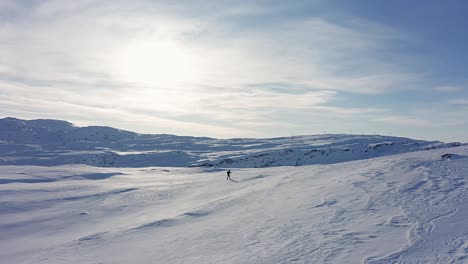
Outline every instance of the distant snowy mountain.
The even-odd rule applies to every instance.
[[[168,135],[144,135],[107,127],[78,127],[68,122],[55,120],[25,120],[6,118],[0,120],[0,263],[62,264],[67,263],[268,263],[276,264],[291,263],[401,263],[460,264],[468,261],[468,145],[459,143],[446,143],[373,135],[323,135],[262,139],[222,139],[187,137]],[[232,180],[227,182],[225,166],[232,170]]]
[[[216,139],[204,137],[188,137],[184,136],[139,134],[109,127],[92,126],[88,127],[78,127],[66,121],[54,120],[24,120],[13,118],[0,119],[0,165],[48,165],[83,164],[106,167],[144,167],[148,166],[195,167],[259,167],[294,166],[316,164],[329,164],[422,150],[459,146],[460,143],[444,143],[436,141],[424,141],[405,138],[374,135],[326,135],[304,136],[263,139]]]
[[[124,139],[130,139],[136,137],[136,133],[121,130],[109,127],[89,126],[91,127],[78,127],[66,121],[58,120],[39,119],[37,120],[24,120],[13,118],[0,119],[0,127],[2,128],[0,134],[0,140],[22,144],[28,144],[51,145],[62,144],[66,142],[86,141],[89,142],[98,141],[107,142],[111,142]]]

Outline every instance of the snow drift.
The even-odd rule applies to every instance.
[[[63,121],[38,120],[28,121],[8,118],[0,121],[1,158],[0,173],[0,258],[3,263],[298,263],[466,263],[468,259],[468,148],[465,144],[422,141],[394,137],[343,135],[325,135],[267,139],[237,139],[223,140],[165,135],[144,135],[103,127],[80,128]],[[225,170],[219,166],[231,167],[233,181],[225,181]],[[165,167],[148,166],[158,163]]]

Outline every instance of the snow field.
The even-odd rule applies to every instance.
[[[3,263],[439,263],[466,263],[468,251],[468,195],[466,182],[468,178],[468,146],[454,148],[415,152],[336,164],[293,167],[254,168],[234,169],[232,176],[234,182],[226,181],[225,169],[216,168],[172,168],[166,167],[124,168],[102,168],[80,165],[42,167],[34,166],[0,166],[0,258]],[[456,155],[449,158],[440,158],[448,151]]]

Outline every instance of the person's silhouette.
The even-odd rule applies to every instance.
[[[230,176],[231,172],[229,169],[227,172],[227,176],[226,180],[232,180]]]

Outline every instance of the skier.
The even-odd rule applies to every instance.
[[[227,172],[227,176],[226,180],[231,180],[232,181],[231,177],[230,176],[231,172],[229,169]]]

